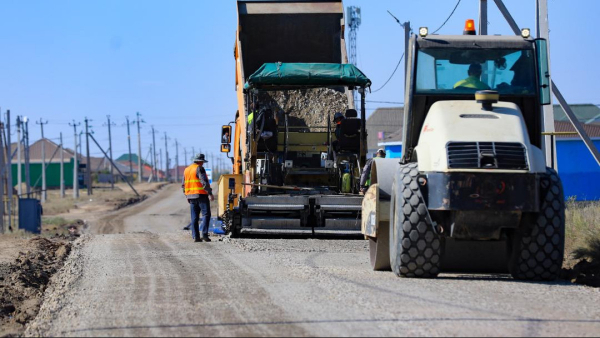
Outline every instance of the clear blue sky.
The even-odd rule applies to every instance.
[[[168,133],[170,151],[173,159],[175,138],[180,142],[180,161],[185,147],[191,157],[191,147],[218,155],[220,126],[232,120],[236,108],[233,49],[237,20],[235,0],[206,1],[202,0],[177,1],[135,0],[58,0],[54,1],[4,0],[0,2],[0,106],[3,113],[9,108],[13,115],[24,115],[33,120],[47,119],[46,137],[54,139],[62,132],[67,146],[73,147],[73,129],[67,124],[72,121],[82,122],[86,116],[91,119],[95,135],[104,147],[109,148],[105,116],[109,114],[117,125],[113,130],[114,156],[127,153],[125,115],[134,118],[136,112],[141,112],[146,123],[142,129],[143,157],[147,154],[151,141],[150,126],[154,125],[158,131],[157,144],[164,149],[164,132]],[[600,69],[597,65],[600,47],[594,31],[600,11],[600,0],[549,0],[550,13],[552,72],[555,81],[570,103],[600,103],[597,92]],[[403,51],[403,31],[387,13],[388,9],[402,21],[410,20],[415,31],[422,25],[434,30],[444,22],[456,4],[456,0],[346,0],[344,6],[361,6],[362,22],[358,35],[359,67],[373,80],[373,89],[379,88],[390,76]],[[478,0],[463,0],[440,34],[461,34],[466,18],[478,18]],[[535,28],[535,0],[504,0],[520,27]],[[401,67],[384,89],[367,97],[369,101],[403,102],[403,72]],[[491,0],[489,4],[489,34],[511,34],[509,27]],[[40,138],[39,126],[32,122],[30,126],[31,140]],[[137,152],[137,130],[132,126],[132,151]],[[378,107],[394,105],[368,102],[369,113]],[[93,148],[92,155],[100,156],[99,150]]]

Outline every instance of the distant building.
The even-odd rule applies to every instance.
[[[379,143],[383,142],[392,135],[398,133],[402,133],[403,120],[404,114],[404,107],[394,107],[392,108],[380,108],[376,110],[368,117],[366,126],[368,137],[367,141],[368,147],[368,157],[371,157],[379,148]]]
[[[29,153],[30,161],[30,183],[31,187],[38,188],[42,188],[42,144],[45,144],[46,182],[47,189],[55,189],[60,187],[60,165],[61,157],[59,145],[48,139],[41,139],[30,145]],[[107,183],[112,181],[110,180],[121,181],[118,170],[114,169],[114,178],[110,174],[111,165],[109,160],[104,157],[90,157],[90,165],[91,171],[95,178],[100,182]],[[64,175],[63,179],[66,188],[73,188],[73,163],[74,151],[68,148],[64,148]],[[12,162],[12,183],[14,187],[18,184],[18,164],[17,143],[11,144]],[[79,178],[79,185],[83,187],[85,182],[84,177],[87,167],[87,158],[81,154],[78,154]],[[21,147],[21,165],[22,183],[26,182],[25,169],[25,152],[24,147]],[[126,176],[130,176],[129,167],[115,161],[115,166]]]
[[[169,175],[172,179],[176,179],[178,176],[181,180],[183,177],[183,175],[186,168],[186,166],[180,166],[178,167],[169,169]],[[179,175],[177,175],[178,173],[179,171]]]
[[[389,135],[379,142],[378,146],[382,148],[386,151],[386,158],[400,158],[402,155],[403,148],[402,144],[403,130],[400,130],[396,132]]]
[[[574,198],[581,201],[594,200],[600,200],[600,167],[582,140],[576,135],[570,136],[558,136],[556,142],[558,171],[563,183],[566,198]],[[583,126],[586,132],[598,149],[600,149],[600,123],[583,124]],[[570,122],[565,122],[555,121],[555,128],[557,132],[575,132],[574,128]]]
[[[129,161],[130,157],[128,153],[122,155],[115,160],[117,162],[125,162],[129,163]],[[132,153],[131,155],[131,159],[132,163],[137,165],[138,161],[138,155]],[[151,165],[145,161],[142,158],[142,164],[149,165]]]
[[[584,124],[600,124],[600,109],[597,105],[589,104],[575,104],[570,106],[574,112],[580,122]],[[554,105],[554,115],[555,121],[562,122],[570,122],[567,116],[563,110],[559,105]]]
[[[574,198],[578,200],[600,200],[600,167],[578,135],[571,135],[557,137],[557,159],[559,174],[562,179],[566,198]],[[377,145],[385,149],[389,158],[400,158],[402,154],[402,124],[395,124],[395,119],[404,114],[399,112],[399,108],[378,109],[372,116],[373,122],[370,117],[367,123],[369,134],[369,153],[373,152],[372,148],[376,150],[371,140],[377,140]],[[600,108],[592,104],[576,104],[570,106],[597,148],[600,148]],[[559,105],[554,105],[555,128],[556,132],[576,132],[565,113]],[[386,122],[390,124],[389,128],[383,126]],[[376,133],[383,130],[384,135]],[[369,130],[369,121],[373,125]],[[373,136],[374,132],[378,137]],[[396,109],[395,113],[392,109]]]
[[[127,176],[132,176],[133,180],[137,180],[138,174],[138,154],[131,154],[132,161],[130,165],[129,158],[130,158],[128,153],[122,155],[114,161],[126,168]],[[142,180],[145,181],[152,177],[153,173],[153,167],[148,163],[142,159]],[[158,176],[161,180],[165,178],[165,172],[158,170]],[[130,173],[130,166],[132,169]],[[122,172],[125,173],[125,171]]]
[[[47,167],[46,174],[46,184],[48,189],[59,188],[61,179],[60,174],[60,163],[61,157],[59,145],[47,139],[42,139],[30,145],[30,183],[32,187],[42,188],[42,143],[45,143],[45,150],[46,158],[45,162]],[[65,147],[64,152],[64,177],[65,187],[72,188],[73,184],[73,151]],[[12,186],[18,185],[18,170],[19,166],[17,161],[18,157],[17,150],[17,143],[11,144],[12,162]],[[21,165],[22,183],[25,183],[26,178],[25,173],[25,164],[24,147],[21,147]],[[81,161],[81,155],[78,160]]]

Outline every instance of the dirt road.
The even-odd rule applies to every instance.
[[[357,240],[291,239],[246,239],[193,243],[188,234],[178,229],[189,220],[179,189],[167,188],[154,197],[115,216],[113,221],[122,216],[122,234],[90,235],[81,240],[48,291],[40,314],[27,330],[27,335],[106,336],[239,336],[326,336],[333,335],[356,336],[454,335],[469,336],[544,336],[549,335],[600,336],[600,290],[563,283],[521,283],[504,276],[443,275],[437,280],[400,279],[387,272],[374,272],[369,269],[367,242]]]

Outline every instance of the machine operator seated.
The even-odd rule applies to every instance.
[[[469,66],[468,72],[468,76],[466,79],[459,81],[454,85],[454,89],[468,89],[483,90],[487,90],[491,89],[487,84],[481,81],[482,70],[482,66],[478,63],[474,63]]]
[[[334,117],[334,122],[336,125],[335,135],[337,140],[332,143],[335,154],[336,153],[344,152],[349,153],[356,154],[360,152],[360,131],[362,124],[362,120],[358,118],[358,114],[356,110],[352,109],[348,109],[345,116],[341,113],[336,113]]]
[[[271,109],[266,109],[259,114],[255,121],[256,125],[256,131],[258,138],[258,152],[272,152],[276,151],[277,147],[277,122],[275,118]]]

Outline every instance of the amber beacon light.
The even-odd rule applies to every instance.
[[[475,21],[472,19],[468,19],[467,21],[466,19],[465,28],[463,34],[464,35],[476,35],[475,25]]]

